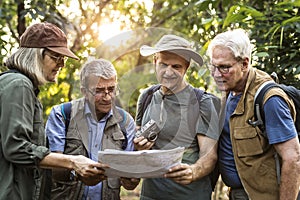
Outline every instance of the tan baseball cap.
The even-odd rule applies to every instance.
[[[73,58],[79,60],[79,59],[74,53],[70,51],[67,45],[67,39],[65,33],[59,28],[53,24],[46,22],[42,22],[44,23],[39,23],[32,25],[26,29],[24,33],[21,35],[20,40],[20,47],[33,48],[46,48],[52,51],[68,57]]]
[[[180,56],[181,56],[189,61],[192,59],[201,66],[203,64],[203,60],[199,53],[192,49],[191,44],[190,42],[183,38],[175,35],[164,35],[156,44],[153,48],[147,45],[143,45],[140,49],[140,54],[143,56],[148,56],[159,52],[166,51],[174,53]]]

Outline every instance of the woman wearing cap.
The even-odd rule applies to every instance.
[[[37,97],[39,91],[38,87],[48,82],[55,82],[58,71],[64,66],[64,57],[66,56],[71,58],[78,59],[67,47],[67,39],[64,33],[59,28],[52,24],[48,23],[39,23],[29,27],[20,38],[20,48],[8,58],[5,64],[10,70],[1,74],[0,79],[0,164],[0,199],[49,199],[47,191],[50,191],[51,187],[47,185],[45,177],[47,171],[40,168],[64,168],[69,171],[76,172],[82,181],[89,185],[95,185],[103,179],[100,175],[106,165],[95,162],[83,156],[75,156],[51,153],[46,146],[46,140],[42,115],[42,106]]]

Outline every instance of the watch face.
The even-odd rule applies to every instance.
[[[70,180],[73,181],[77,181],[78,179],[78,178],[77,174],[75,170],[71,170],[70,173]]]

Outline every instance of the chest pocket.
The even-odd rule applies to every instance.
[[[258,155],[263,153],[262,142],[263,142],[262,139],[257,132],[255,128],[251,127],[238,127],[234,129],[234,133],[233,136],[236,143],[236,149],[238,157],[242,157],[253,156]]]
[[[122,145],[126,138],[125,137],[118,124],[116,124],[112,126],[105,129],[104,133],[103,142],[102,140],[103,149],[113,149],[122,150]]]

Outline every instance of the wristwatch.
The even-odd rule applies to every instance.
[[[75,170],[74,169],[70,171],[70,180],[73,181],[77,181],[78,180],[78,176]]]

